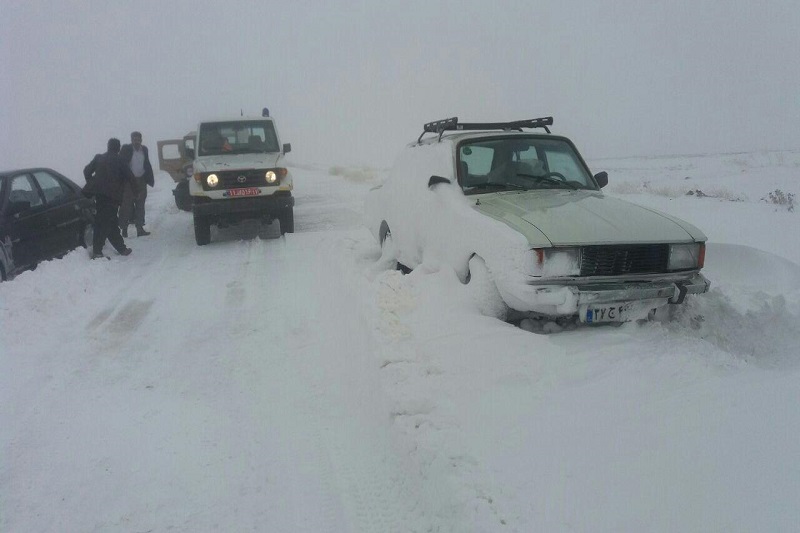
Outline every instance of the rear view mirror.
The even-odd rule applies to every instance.
[[[594,178],[600,188],[601,188],[605,187],[608,183],[608,174],[605,170],[594,175]]]
[[[290,143],[286,143],[284,144],[283,145],[283,150],[284,154],[291,152],[291,145]]]
[[[438,184],[447,183],[445,184],[449,184],[452,182],[448,179],[440,176],[432,175],[434,176],[431,176],[428,183],[428,187],[431,188]]]

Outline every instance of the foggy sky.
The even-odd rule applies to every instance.
[[[670,1],[652,5],[638,1],[510,1],[256,2],[228,0],[214,4],[195,0],[118,2],[85,0],[51,2],[0,0],[0,122],[0,169],[49,165],[82,183],[81,169],[112,135],[126,142],[132,129],[143,131],[145,143],[155,152],[156,140],[181,137],[203,119],[256,114],[266,105],[277,120],[283,142],[292,142],[295,163],[390,165],[400,148],[420,135],[422,123],[457,115],[462,121],[493,121],[555,116],[554,132],[570,135],[587,158],[744,151],[800,148],[800,11],[793,1]]]

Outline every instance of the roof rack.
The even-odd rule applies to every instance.
[[[553,117],[546,117],[508,122],[482,123],[458,123],[458,117],[453,117],[447,119],[426,123],[422,133],[419,137],[417,142],[420,143],[425,133],[438,133],[440,142],[444,131],[463,130],[509,130],[520,131],[524,128],[543,128],[547,133],[551,133],[548,127],[553,125]]]

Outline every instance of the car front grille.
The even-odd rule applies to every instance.
[[[581,248],[581,276],[606,276],[666,272],[669,258],[669,244],[649,244],[647,245],[620,245],[598,246],[586,246]]]
[[[215,187],[211,188],[203,180],[203,186],[204,190],[232,189],[235,188],[260,187],[268,186],[265,175],[266,169],[251,169],[249,170],[215,172],[219,180],[219,184]],[[276,183],[271,185],[278,185]]]

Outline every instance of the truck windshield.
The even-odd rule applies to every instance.
[[[203,156],[239,153],[256,153],[279,152],[279,144],[272,121],[268,120],[260,121],[237,121],[206,123],[201,124],[199,138],[199,155]]]

